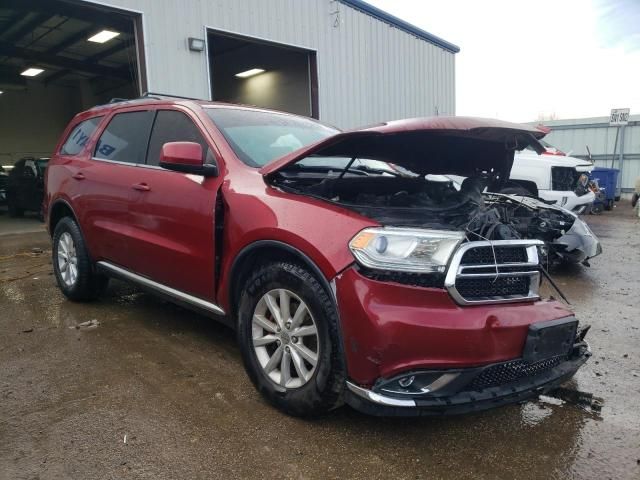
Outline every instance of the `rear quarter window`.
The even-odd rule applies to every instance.
[[[102,117],[94,117],[81,122],[73,128],[66,140],[62,146],[59,153],[63,155],[76,155],[80,153],[95,130]]]

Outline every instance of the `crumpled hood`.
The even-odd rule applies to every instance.
[[[492,171],[508,174],[513,163],[514,152],[530,146],[540,153],[546,150],[538,141],[546,133],[534,127],[496,120],[468,117],[433,117],[393,121],[373,126],[340,133],[290,153],[260,169],[263,175],[268,176],[312,155],[352,157],[380,160],[398,165],[420,174],[455,174],[469,177],[481,171]]]

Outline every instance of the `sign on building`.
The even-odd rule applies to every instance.
[[[610,126],[623,126],[628,124],[630,109],[628,108],[623,108],[619,109],[612,109],[610,116],[610,123],[609,121]]]

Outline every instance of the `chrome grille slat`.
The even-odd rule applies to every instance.
[[[539,264],[537,252],[537,247],[544,243],[537,240],[503,240],[501,241],[487,241],[469,242],[461,245],[453,256],[445,278],[445,286],[455,301],[461,305],[472,305],[492,303],[505,303],[535,300],[539,298],[538,289],[540,281]],[[517,259],[526,261],[508,261],[501,263],[487,262],[487,248],[494,252],[496,259]],[[481,260],[477,263],[465,264],[465,259]],[[520,293],[514,294],[508,293],[510,288],[520,289]],[[481,294],[501,292],[500,295]],[[497,267],[497,272],[488,269]],[[473,284],[474,278],[480,282]],[[481,268],[484,272],[477,272]]]

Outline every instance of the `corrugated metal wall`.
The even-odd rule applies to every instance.
[[[209,99],[209,84],[206,53],[190,52],[187,47],[187,37],[205,38],[205,27],[302,47],[317,51],[320,118],[324,121],[345,128],[399,118],[455,113],[454,54],[446,50],[337,1],[319,0],[102,0],[98,3],[143,12],[146,57],[149,90]]]
[[[572,156],[588,158],[587,145],[597,166],[620,168],[618,161],[620,145],[619,140],[616,149],[616,137],[617,127],[609,127],[609,117],[598,117],[594,118],[542,122],[553,130],[544,139],[566,152],[571,152]],[[628,189],[633,188],[636,178],[640,176],[640,115],[632,115],[625,131],[624,148],[624,157],[622,187]],[[614,160],[614,148],[616,152]]]

